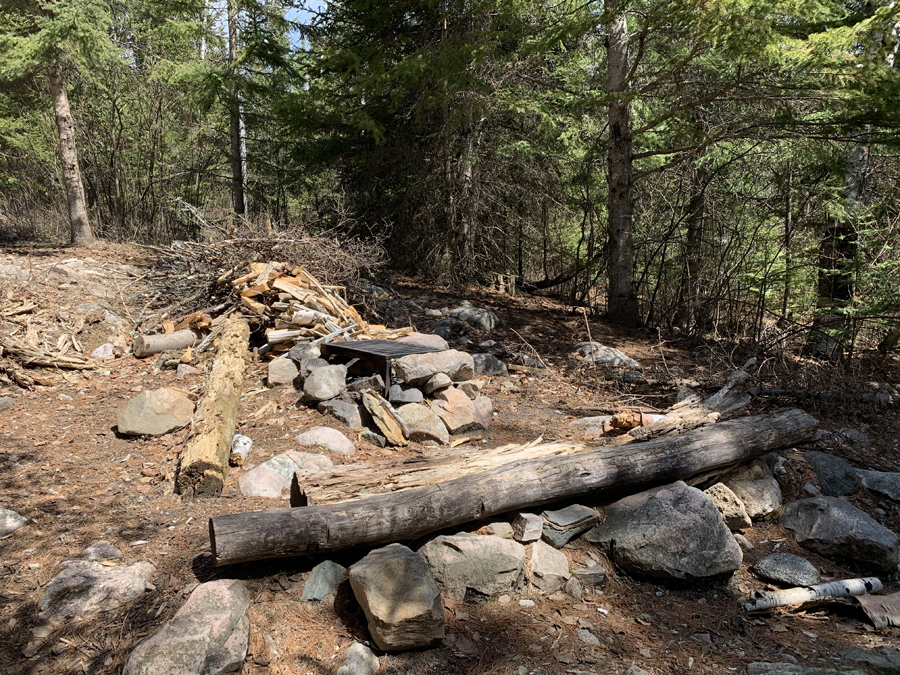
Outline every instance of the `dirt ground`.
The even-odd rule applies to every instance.
[[[222,497],[194,502],[173,493],[173,478],[185,433],[147,439],[120,437],[116,431],[116,409],[140,390],[169,386],[200,393],[204,375],[177,378],[174,370],[157,368],[154,357],[139,361],[128,354],[88,371],[39,371],[52,382],[29,391],[0,384],[0,394],[14,398],[14,408],[0,414],[0,504],[30,519],[27,525],[0,540],[0,675],[27,673],[119,673],[132,648],[174,614],[197,583],[224,577],[246,579],[253,594],[251,649],[243,673],[322,675],[334,672],[344,649],[355,639],[366,640],[365,621],[345,582],[333,603],[300,603],[305,576],[320,559],[286,559],[218,568],[212,567],[207,522],[214,515],[288,506],[286,502],[242,497],[236,487],[243,469],[231,469]],[[828,578],[857,577],[857,572],[800,550],[780,524],[761,524],[744,533],[756,547],[745,554],[745,565],[729,582],[673,585],[636,580],[610,569],[609,584],[601,590],[586,589],[582,599],[534,597],[533,608],[517,604],[527,593],[476,603],[445,602],[448,638],[439,650],[382,656],[382,673],[501,674],[623,673],[633,662],[653,674],[742,672],[753,661],[790,661],[817,667],[838,667],[841,649],[900,644],[898,629],[876,630],[849,606],[806,612],[780,610],[749,616],[739,604],[753,591],[767,588],[747,570],[755,560],[777,550],[804,554]],[[674,402],[680,379],[712,392],[743,360],[741,345],[714,346],[668,341],[647,333],[630,333],[591,318],[590,337],[628,353],[643,365],[646,381],[634,385],[609,379],[567,355],[573,343],[589,339],[585,319],[552,299],[508,296],[476,288],[464,294],[423,287],[414,280],[395,279],[395,288],[404,298],[425,297],[429,307],[452,306],[463,297],[497,312],[508,325],[487,335],[472,335],[476,343],[489,337],[513,352],[539,356],[549,367],[545,374],[521,373],[489,380],[485,393],[493,399],[495,412],[486,439],[490,445],[571,438],[583,440],[567,422],[631,405],[661,411]],[[40,338],[57,345],[59,336],[74,333],[84,353],[127,332],[148,311],[144,304],[159,280],[140,247],[106,246],[89,249],[8,249],[0,252],[0,265],[15,265],[27,271],[28,279],[0,278],[0,332],[37,330]],[[49,635],[34,632],[40,596],[61,565],[98,540],[108,540],[124,552],[120,565],[145,560],[155,565],[154,590],[126,609],[67,624]],[[299,402],[297,391],[265,388],[265,363],[255,356],[246,375],[237,428],[255,440],[251,466],[295,446],[293,437],[311,425],[332,425],[358,441],[358,453],[335,461],[369,461],[415,450],[381,449],[364,442],[338,422]],[[900,416],[896,407],[849,405],[815,397],[782,399],[761,397],[753,403],[755,412],[798,404],[822,421],[822,428],[854,427],[869,435],[873,447],[845,446],[835,451],[860,469],[900,470]],[[759,385],[798,389],[872,380],[900,382],[898,358],[866,353],[852,372],[841,374],[787,357],[762,359]],[[896,530],[900,532],[900,508],[865,495],[850,499]],[[603,557],[592,545],[578,541],[565,549],[570,561],[583,566]],[[123,325],[85,321],[84,303],[94,303],[119,315]],[[785,499],[802,497],[800,486],[814,478],[798,458]],[[73,258],[85,263],[76,278],[53,270]],[[585,645],[575,632],[587,627],[599,637],[600,645]],[[3,317],[3,311],[33,301],[35,311]],[[330,557],[346,566],[363,556],[364,550]],[[265,633],[273,639],[278,654],[266,651]],[[896,580],[886,580],[890,592],[897,590]]]

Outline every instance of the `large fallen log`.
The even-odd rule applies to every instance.
[[[218,566],[261,559],[315,554],[414,539],[428,533],[510,511],[585,496],[597,501],[745,462],[766,453],[812,439],[817,421],[803,411],[792,409],[771,414],[743,418],[669,438],[566,455],[515,462],[496,469],[435,484],[336,504],[216,516],[208,521],[214,562]]]
[[[227,320],[210,375],[193,424],[193,433],[182,456],[177,483],[180,493],[198,496],[216,496],[221,492],[227,470],[243,381],[244,368],[248,353],[249,329],[248,323],[236,314]]]

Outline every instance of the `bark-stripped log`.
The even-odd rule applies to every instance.
[[[216,496],[221,492],[227,470],[242,387],[245,364],[248,353],[249,327],[246,321],[235,315],[228,319],[218,348],[217,355],[207,382],[206,390],[199,404],[193,427],[193,434],[182,456],[177,484],[181,494],[191,493],[195,496]]]
[[[203,338],[199,332],[189,329],[185,329],[171,333],[147,335],[138,335],[134,340],[132,350],[134,357],[141,358],[169,350],[184,349],[193,346]]]
[[[882,582],[877,577],[869,577],[835,581],[807,587],[798,587],[777,591],[756,592],[750,602],[744,605],[746,611],[756,611],[826,599],[878,593],[883,589]]]
[[[817,421],[799,409],[784,411],[727,422],[678,436],[619,447],[512,463],[496,469],[431,485],[336,504],[219,516],[210,519],[210,539],[216,566],[269,558],[306,555],[413,539],[429,533],[501,513],[587,495],[598,501],[613,494],[635,492],[689,477],[699,473],[744,462],[769,452],[812,439]]]

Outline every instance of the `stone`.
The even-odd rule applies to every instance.
[[[586,644],[599,647],[603,645],[598,638],[589,630],[585,628],[580,628],[576,630],[576,634],[579,639]]]
[[[849,562],[855,566],[885,573],[897,571],[898,561],[898,538],[892,531],[881,525],[867,514],[840,498],[823,496],[789,502],[786,506],[782,519],[785,527],[793,531],[798,544],[830,559]]]
[[[456,388],[451,387],[440,391],[435,394],[435,400],[431,401],[432,410],[440,417],[451,434],[455,434],[473,431],[483,431],[487,429],[486,422],[475,407],[472,401],[464,394]]]
[[[513,538],[517,541],[527,543],[536,541],[541,538],[544,524],[542,518],[536,514],[530,513],[518,513],[512,522],[513,532]]]
[[[63,561],[61,570],[49,584],[39,603],[39,619],[45,624],[56,624],[72,618],[81,619],[128,605],[136,600],[153,587],[149,580],[155,569],[151,563],[141,561],[128,566],[105,566],[100,562],[84,560]]]
[[[90,355],[92,359],[101,360],[107,360],[115,357],[115,348],[113,344],[109,342],[102,344],[93,350]]]
[[[419,549],[419,553],[427,562],[443,595],[460,601],[464,600],[468,591],[473,591],[484,596],[490,596],[510,591],[516,587],[523,572],[526,555],[525,547],[518,543],[501,537],[463,533],[454,535],[441,535],[427,543]]]
[[[299,471],[307,473],[328,472],[334,467],[334,463],[328,456],[320,454],[294,451],[288,451],[285,453],[297,466]]]
[[[474,365],[474,370],[475,374],[490,376],[503,376],[505,377],[509,375],[507,365],[494,355],[488,353],[472,354]]]
[[[459,384],[457,388],[464,393],[471,399],[475,400],[480,394],[485,384],[484,380],[473,379]]]
[[[449,350],[449,345],[445,339],[439,335],[418,333],[412,333],[397,339],[396,342],[405,343],[437,348],[443,350]],[[437,316],[442,316],[439,312]]]
[[[582,584],[576,576],[571,576],[566,582],[564,589],[566,594],[575,599],[580,601],[583,596],[583,591]]]
[[[30,276],[29,272],[18,266],[6,264],[0,264],[0,278],[9,278],[24,282],[29,280]]]
[[[294,361],[289,358],[281,357],[269,361],[267,375],[267,384],[271,387],[285,385],[289,385],[293,386],[295,380],[299,375],[299,370]]]
[[[179,363],[176,368],[176,377],[183,378],[199,374],[203,371],[199,368],[182,363]]]
[[[0,397],[0,413],[4,412],[13,408],[15,404],[14,399],[10,397]]]
[[[813,564],[804,558],[785,552],[776,552],[760,559],[753,566],[754,573],[764,580],[790,587],[815,585],[821,582],[820,574]]]
[[[447,317],[438,320],[432,323],[429,327],[432,332],[444,339],[448,340],[465,335],[472,330],[472,327],[467,323],[459,319],[451,317]]]
[[[440,309],[426,308],[423,313],[425,317],[432,318],[439,318],[443,316],[443,314]]]
[[[601,544],[608,550],[611,561],[628,573],[652,578],[689,580],[720,576],[733,573],[739,568],[743,558],[741,550],[712,501],[702,492],[680,481],[630,496],[606,507],[606,521],[587,533],[584,537],[589,541]]]
[[[317,426],[311,428],[296,436],[295,439],[302,447],[322,448],[334,453],[348,456],[356,453],[356,448],[355,444],[339,431],[329,427]]]
[[[604,585],[606,583],[607,573],[605,568],[600,564],[596,563],[585,568],[578,568],[574,570],[574,574],[580,581],[583,585],[595,587]]]
[[[514,539],[514,533],[512,525],[505,521],[491,523],[486,526],[487,535],[498,536],[507,539]]]
[[[748,551],[753,550],[755,547],[744,534],[735,533],[734,537],[737,542],[743,550]]]
[[[816,486],[811,483],[807,482],[803,484],[802,489],[805,493],[815,497],[823,496],[821,490]]]
[[[561,552],[540,540],[533,543],[531,549],[531,555],[528,565],[528,575],[531,585],[549,595],[563,588],[570,577],[567,557]]]
[[[384,382],[382,377],[378,374],[368,376],[356,379],[347,385],[347,390],[355,392],[368,391],[373,390],[378,392],[382,392],[384,388]]]
[[[807,667],[791,663],[777,663],[757,662],[749,664],[747,671],[748,675],[866,675],[865,671],[860,670],[844,671],[838,671],[834,669],[828,669]]]
[[[303,390],[306,397],[312,400],[319,401],[330,400],[337,397],[344,389],[347,370],[344,365],[326,365],[310,370],[304,381]]]
[[[119,408],[117,412],[118,430],[120,434],[134,435],[161,436],[181,428],[189,423],[194,413],[194,404],[187,396],[171,389],[164,388],[153,390],[146,390]]]
[[[304,381],[308,378],[312,371],[320,368],[327,367],[330,365],[325,359],[317,357],[315,358],[311,358],[305,359],[299,363],[300,378]]]
[[[300,602],[321,601],[334,591],[346,572],[346,568],[332,561],[326,560],[314,567],[304,585]]]
[[[545,511],[540,515],[544,520],[541,539],[556,548],[561,548],[569,542],[585,532],[595,525],[599,518],[599,514],[594,510],[585,506],[576,504],[559,510],[551,511]]]
[[[27,519],[16,512],[5,508],[0,508],[0,537],[6,536],[23,526],[27,523]]]
[[[290,488],[292,477],[299,467],[286,452],[269,459],[240,476],[238,483],[241,494],[252,497],[279,498],[283,491]]]
[[[780,487],[766,464],[761,459],[733,471],[723,482],[743,503],[748,516],[753,520],[763,518],[775,512],[781,507],[782,499]]]
[[[625,368],[632,370],[641,370],[640,364],[632,358],[617,349],[603,345],[597,342],[583,342],[575,344],[573,352],[584,358],[586,361],[601,365]]]
[[[364,407],[370,414],[379,431],[383,434],[389,444],[396,446],[408,446],[409,431],[405,423],[390,403],[379,396],[365,392],[362,397]]]
[[[500,326],[501,322],[498,316],[493,312],[484,308],[474,307],[464,307],[451,311],[450,317],[458,319],[467,323],[477,330],[490,331]]]
[[[402,544],[392,544],[372,551],[349,569],[350,584],[356,598],[365,613],[371,638],[379,649],[390,652],[437,647],[445,636],[444,616],[440,593],[431,570],[423,558]]]
[[[845,496],[857,493],[860,488],[860,480],[854,468],[847,462],[841,458],[830,454],[818,451],[809,451],[804,456],[816,475],[819,486],[824,494],[830,496]]]
[[[239,671],[243,665],[249,645],[250,621],[248,611],[251,599],[244,580],[220,579],[198,585],[178,612],[153,635],[138,645],[131,654],[123,671],[123,675],[223,675]]]
[[[319,358],[321,355],[320,347],[311,343],[303,343],[302,342],[294,345],[288,352],[286,356],[296,364],[300,364],[305,360]]]
[[[366,646],[359,642],[355,642],[345,651],[341,665],[338,669],[336,675],[376,675],[380,667],[380,662],[377,656]]]
[[[900,502],[900,473],[894,472],[885,472],[865,470],[858,470],[857,473],[861,480],[862,485],[868,490],[896,502]]]
[[[872,446],[870,439],[863,433],[855,429],[844,427],[838,430],[834,435],[839,442],[855,444],[868,448]]]
[[[114,546],[108,541],[102,540],[91,545],[82,551],[81,555],[82,559],[93,561],[100,561],[116,559],[121,557],[121,550]]]
[[[439,390],[444,389],[454,384],[449,375],[442,373],[437,373],[421,386],[422,391],[426,394],[430,395]]]
[[[879,646],[869,650],[854,648],[845,649],[841,653],[841,658],[860,665],[873,675],[900,675],[900,648],[888,646]]]
[[[717,483],[703,491],[712,501],[723,517],[726,524],[732,532],[752,527],[752,522],[742,501],[736,496],[732,490],[722,483]]]
[[[350,428],[355,430],[364,428],[366,420],[370,419],[369,415],[362,405],[345,401],[340,399],[334,399],[320,402],[317,407],[318,411],[324,414],[329,414]]]
[[[473,401],[473,405],[482,418],[486,420],[493,414],[493,405],[492,401],[489,397],[481,395],[476,397]]]
[[[569,422],[569,426],[584,427],[598,427],[602,428],[611,424],[612,419],[612,415],[603,415],[601,416],[591,416],[582,418]]]
[[[420,403],[425,399],[421,389],[403,384],[394,384],[390,387],[388,399],[392,404],[399,403],[403,404],[416,403]]]
[[[632,665],[626,670],[624,675],[651,675],[647,671],[641,668],[636,665]]]
[[[425,383],[439,372],[448,375],[455,383],[471,379],[474,375],[474,366],[473,357],[467,353],[456,350],[445,350],[445,351],[420,354],[414,354],[403,356],[392,360],[394,369],[400,379],[410,385],[417,386]]]
[[[398,408],[396,412],[402,419],[406,425],[409,433],[409,441],[420,442],[433,441],[443,445],[449,444],[450,435],[446,425],[430,407],[420,404],[408,404]]]

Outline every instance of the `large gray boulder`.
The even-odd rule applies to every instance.
[[[861,480],[863,487],[872,492],[896,502],[900,502],[900,473],[894,472],[885,472],[866,470],[858,470],[857,473]]]
[[[859,478],[854,468],[847,462],[841,458],[830,454],[818,451],[811,451],[806,453],[804,457],[812,468],[816,475],[818,483],[823,493],[830,496],[841,496],[852,495],[859,491],[860,483]]]
[[[150,562],[138,562],[128,566],[104,566],[101,562],[82,560],[62,562],[62,569],[50,583],[39,603],[39,618],[43,623],[56,624],[72,618],[83,618],[122,607],[136,600],[153,587],[149,580],[155,569]]]
[[[509,376],[507,364],[492,354],[486,353],[479,353],[473,355],[475,373],[480,375],[493,376]]]
[[[477,330],[488,331],[500,326],[501,322],[498,316],[492,311],[482,308],[481,307],[464,307],[450,311],[450,316],[465,322]]]
[[[597,342],[583,342],[575,344],[573,352],[587,361],[597,364],[636,370],[640,370],[641,366],[637,361],[617,349],[603,345]]]
[[[699,490],[680,481],[627,497],[606,508],[607,520],[586,534],[584,538],[608,548],[612,561],[626,571],[635,575],[666,579],[696,579],[730,574],[738,569],[742,561],[741,550],[712,501]]]
[[[782,494],[777,481],[772,474],[767,464],[763,460],[759,459],[751,463],[737,469],[728,476],[723,482],[742,502],[749,517],[754,520],[766,517],[779,509],[782,504]]]
[[[474,364],[473,357],[467,353],[456,350],[444,350],[446,351],[407,355],[393,360],[393,367],[399,378],[408,384],[414,386],[422,385],[438,373],[443,373],[447,375],[455,382],[468,380],[474,378]]]
[[[456,535],[441,535],[421,547],[418,552],[427,562],[441,591],[445,596],[458,600],[464,600],[468,589],[489,596],[514,590],[522,574],[526,556],[525,547],[514,541],[496,536],[461,533]]]
[[[792,587],[799,586],[809,586],[819,584],[821,580],[819,572],[811,562],[799,556],[784,552],[776,552],[760,559],[753,566],[754,573],[762,579],[786,586]]]
[[[164,388],[155,390],[146,390],[130,400],[118,409],[117,414],[118,432],[125,435],[161,436],[181,428],[189,423],[194,413],[194,404],[187,396],[171,389]]]
[[[0,508],[0,538],[18,529],[27,523],[27,519],[16,512],[5,508]]]
[[[433,441],[445,445],[449,443],[450,437],[447,427],[434,411],[426,405],[412,403],[402,406],[396,410],[397,413],[406,425],[409,432],[409,440],[416,442],[422,442]]]
[[[222,675],[238,672],[244,663],[248,649],[250,621],[247,613],[251,598],[243,580],[221,579],[198,585],[177,613],[152,636],[137,646],[130,656],[122,675]]]
[[[892,572],[897,570],[898,560],[898,538],[892,531],[879,524],[867,514],[840,498],[822,496],[790,502],[786,505],[783,517],[784,526],[792,530],[799,544],[827,558],[850,563],[855,566],[881,572]]]
[[[366,616],[371,637],[380,650],[390,652],[434,647],[440,644],[445,635],[444,615],[440,592],[430,568],[422,557],[403,545],[393,544],[372,551],[349,569],[349,578],[352,590]]]

